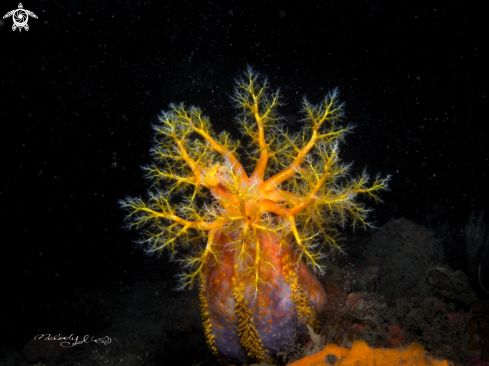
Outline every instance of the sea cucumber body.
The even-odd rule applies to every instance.
[[[218,355],[230,364],[244,364],[254,359],[269,360],[307,336],[307,325],[322,317],[327,301],[322,285],[301,261],[296,268],[296,255],[285,245],[280,246],[281,241],[278,237],[263,235],[259,240],[264,264],[259,269],[260,282],[256,288],[253,275],[243,276],[244,269],[240,266],[236,251],[225,250],[220,264],[209,267],[205,273],[203,289],[210,325],[210,335]],[[227,243],[236,239],[233,235],[219,235],[218,239],[225,248]]]

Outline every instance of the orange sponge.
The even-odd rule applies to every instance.
[[[446,361],[437,361],[425,354],[425,349],[420,344],[412,343],[409,348],[404,350],[398,349],[373,349],[368,346],[365,341],[358,340],[353,343],[352,349],[349,349],[340,347],[335,344],[327,344],[323,350],[315,354],[303,358],[288,365],[291,366],[327,366],[331,365],[338,366],[401,366],[447,366],[454,365]]]

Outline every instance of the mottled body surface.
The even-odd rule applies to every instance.
[[[254,289],[252,276],[246,282],[246,276],[240,275],[235,253],[229,252],[224,255],[225,260],[218,266],[208,268],[204,275],[205,279],[202,293],[205,294],[211,329],[210,333],[215,341],[214,345],[218,354],[231,364],[242,364],[252,362],[247,355],[247,351],[242,345],[242,340],[252,336],[245,332],[240,335],[240,321],[250,321],[245,317],[241,319],[236,314],[236,299],[232,295],[237,290],[243,293],[244,298],[241,302],[249,311],[258,337],[264,350],[264,360],[274,356],[279,352],[285,352],[291,345],[304,340],[307,335],[306,323],[318,323],[327,304],[327,298],[322,286],[302,262],[296,273],[293,269],[294,254],[289,252],[288,247],[280,248],[280,238],[263,237],[261,243],[264,257],[269,264],[261,269],[259,275],[264,281],[259,287],[258,292]],[[302,308],[298,300],[299,296],[302,288],[306,301]],[[227,237],[221,236],[224,246]],[[298,286],[292,282],[298,282]]]

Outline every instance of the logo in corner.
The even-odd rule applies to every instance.
[[[18,8],[9,12],[3,16],[3,19],[12,16],[13,22],[12,30],[14,31],[18,28],[20,33],[23,27],[27,32],[29,29],[28,22],[29,16],[30,16],[37,19],[39,18],[32,12],[23,8],[23,4],[19,3]]]

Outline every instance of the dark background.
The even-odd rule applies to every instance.
[[[161,266],[171,274],[174,266],[165,258],[148,257],[133,243],[138,233],[122,230],[124,214],[116,202],[126,196],[144,196],[149,185],[139,167],[150,163],[152,125],[171,102],[199,105],[210,118],[216,131],[227,129],[236,139],[241,137],[234,123],[235,110],[230,100],[236,80],[249,65],[269,80],[272,90],[280,87],[285,105],[280,109],[291,129],[297,129],[302,96],[318,104],[330,88],[339,87],[341,100],[345,102],[346,122],[357,126],[340,150],[344,162],[354,162],[352,173],[358,175],[365,166],[370,174],[391,174],[390,192],[382,192],[383,204],[368,203],[375,209],[370,218],[380,227],[392,218],[404,217],[442,232],[453,268],[466,268],[462,231],[471,210],[489,207],[488,185],[487,110],[487,14],[484,6],[451,1],[420,5],[410,2],[353,2],[295,1],[287,5],[282,1],[24,1],[24,7],[39,16],[29,20],[30,31],[11,31],[12,18],[0,20],[0,108],[2,160],[0,195],[2,214],[2,287],[1,315],[2,343],[22,345],[38,331],[56,323],[57,305],[80,291],[127,284]],[[0,8],[2,15],[17,7],[17,1],[2,1]],[[53,333],[73,331],[58,326]]]

